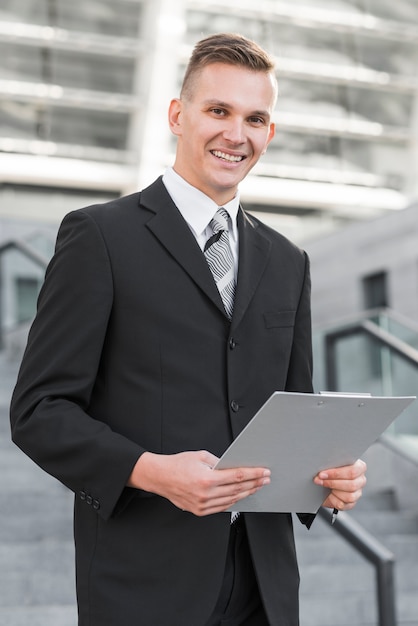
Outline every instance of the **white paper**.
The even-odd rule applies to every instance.
[[[323,469],[353,464],[387,428],[405,408],[415,400],[415,396],[403,397],[374,397],[361,394],[339,394],[331,393],[311,394],[275,392],[267,401],[222,456],[214,469],[250,466],[265,467],[271,469],[271,482],[256,493],[240,501],[233,506],[234,510],[244,512],[285,512],[316,513],[330,491],[313,483],[314,476]]]

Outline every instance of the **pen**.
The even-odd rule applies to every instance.
[[[333,525],[336,519],[338,513],[338,509],[334,508],[332,513],[331,524]]]

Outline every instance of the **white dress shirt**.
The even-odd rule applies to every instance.
[[[163,182],[167,190],[195,237],[198,244],[203,251],[205,245],[207,241],[213,234],[209,224],[219,207],[214,201],[205,194],[190,184],[173,170],[173,168],[167,168],[163,176]],[[235,278],[237,278],[238,262],[238,239],[237,216],[239,208],[239,193],[237,192],[236,196],[229,202],[221,206],[226,210],[230,217],[229,239],[234,260]]]

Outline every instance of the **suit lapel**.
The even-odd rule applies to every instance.
[[[270,255],[271,242],[258,231],[258,226],[257,222],[247,215],[240,209],[238,216],[239,244],[239,267],[236,293],[232,323],[233,326],[237,326],[244,315],[262,277]]]
[[[160,178],[140,193],[140,204],[155,215],[146,223],[149,229],[172,256],[179,263],[192,279],[206,294],[221,311],[225,314],[221,298],[205,258],[190,229],[168,193]]]
[[[188,226],[169,195],[160,177],[140,194],[140,204],[154,214],[148,222],[147,226],[161,243],[212,301],[222,313],[226,316],[221,298],[205,258]],[[271,245],[270,241],[259,232],[257,222],[247,215],[240,209],[238,215],[239,245],[239,267],[232,325],[236,327],[244,315],[260,281],[269,258]]]

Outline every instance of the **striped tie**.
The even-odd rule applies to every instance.
[[[233,310],[235,291],[235,284],[234,261],[229,241],[228,226],[229,215],[223,208],[219,208],[209,225],[213,231],[213,235],[207,241],[204,249],[204,253],[215,280],[217,286],[221,296],[227,315],[231,320]]]

